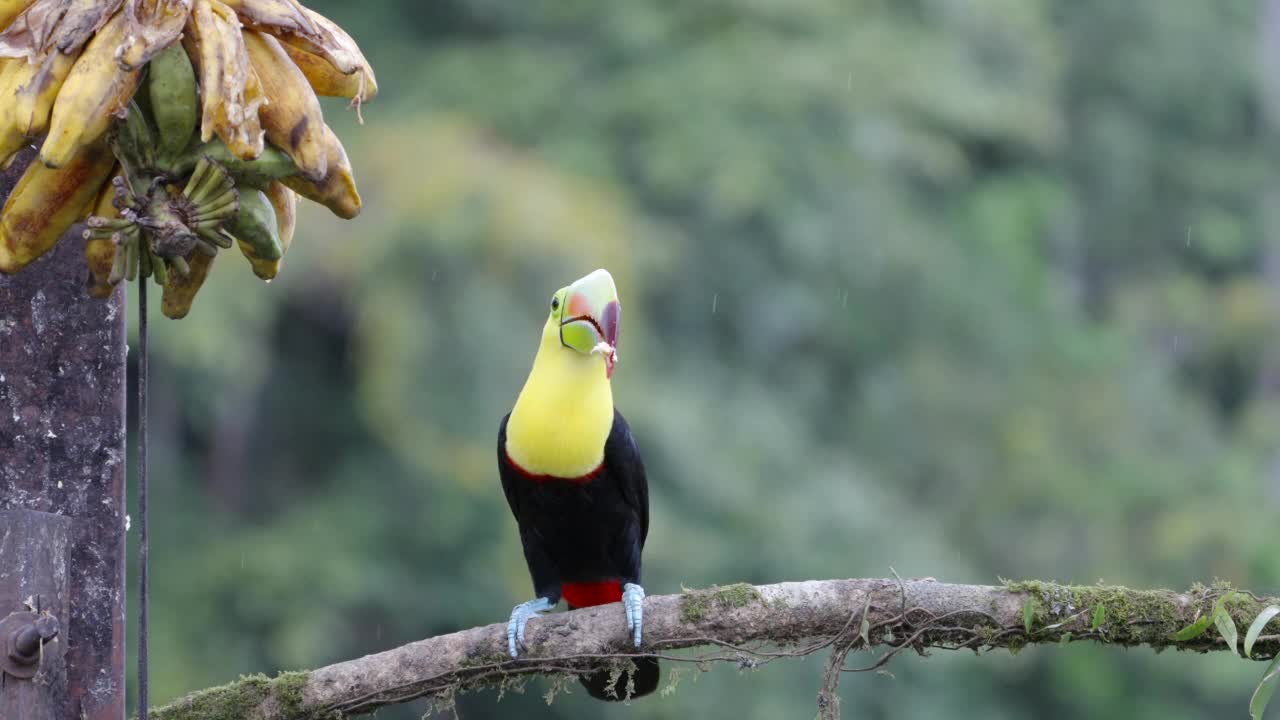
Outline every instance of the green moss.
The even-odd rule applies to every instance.
[[[1007,649],[1010,655],[1016,656],[1026,645],[1028,643],[1024,637],[1015,635],[1010,637],[1006,644]]]
[[[233,683],[193,693],[167,706],[154,710],[150,715],[157,720],[248,720],[258,716],[254,713],[269,699],[274,700],[283,717],[292,720],[326,720],[339,717],[331,712],[309,711],[304,708],[303,691],[309,675],[305,672],[287,672],[271,678],[261,674],[246,676]]]
[[[503,664],[512,660],[511,656],[504,652],[486,652],[471,652],[464,660],[461,665],[466,668],[486,667]]]
[[[1120,639],[1131,642],[1160,643],[1179,627],[1182,618],[1173,592],[1165,590],[1146,591],[1114,586],[1070,586],[1040,581],[1007,582],[1004,587],[1012,592],[1029,595],[1037,600],[1033,624],[1033,634],[1036,640],[1055,639],[1068,629],[1052,626],[1076,620],[1088,626],[1101,608],[1103,621],[1098,630],[1103,639]]]
[[[988,625],[980,625],[975,628],[975,632],[980,641],[980,646],[990,647],[994,646],[997,630],[998,629]]]
[[[695,623],[703,620],[712,608],[728,609],[744,607],[750,604],[763,602],[762,596],[754,586],[746,583],[739,583],[723,587],[714,586],[703,590],[685,591],[681,597],[681,617],[685,623]]]
[[[281,709],[285,712],[288,717],[303,717],[304,707],[303,692],[309,673],[301,672],[286,672],[278,675],[270,684],[272,693]]]

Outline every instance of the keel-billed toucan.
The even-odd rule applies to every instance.
[[[620,307],[613,278],[601,268],[554,293],[532,368],[512,410],[500,423],[497,450],[500,474],[507,501],[515,517],[536,597],[513,608],[508,626],[509,653],[515,658],[524,644],[526,622],[564,599],[571,609],[622,601],[634,644],[639,647],[642,637],[641,555],[648,529],[648,493],[644,467],[627,423],[614,407],[610,382],[617,359]],[[609,683],[611,672],[603,671],[581,678],[591,695],[603,699],[622,699],[639,696],[655,690],[659,677],[656,659],[640,658],[633,676],[625,673]]]

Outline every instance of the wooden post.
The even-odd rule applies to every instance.
[[[52,251],[15,276],[0,276],[0,512],[24,535],[41,531],[56,539],[57,525],[42,514],[66,517],[66,603],[58,597],[50,614],[61,613],[57,643],[65,647],[65,676],[51,671],[45,698],[55,705],[51,717],[81,720],[120,720],[124,717],[125,655],[125,464],[126,318],[123,287],[106,300],[91,299],[86,292],[88,274],[78,227],[72,229]],[[34,587],[57,581],[57,568],[45,580],[31,576],[43,562],[13,556],[17,553],[32,553],[54,541],[18,537],[14,545],[0,545],[0,573],[7,567],[21,568],[23,584]],[[5,198],[34,154],[29,149],[0,176],[0,198]],[[0,592],[0,620],[18,610],[6,593]],[[13,683],[31,682],[7,677],[0,693],[9,693]]]

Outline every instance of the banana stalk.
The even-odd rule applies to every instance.
[[[0,168],[33,138],[40,137],[39,161],[29,165],[0,212],[0,273],[16,272],[53,246],[77,218],[86,217],[84,235],[90,294],[104,298],[120,280],[151,277],[165,288],[164,311],[171,317],[185,316],[219,249],[238,244],[257,276],[270,280],[278,273],[294,233],[299,196],[327,205],[338,217],[353,218],[362,206],[345,148],[325,122],[317,95],[349,98],[356,109],[378,93],[373,71],[353,40],[335,24],[294,0],[0,0]]]

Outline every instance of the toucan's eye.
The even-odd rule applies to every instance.
[[[560,302],[558,297],[553,297],[551,301],[551,310],[554,311],[559,308]]]

